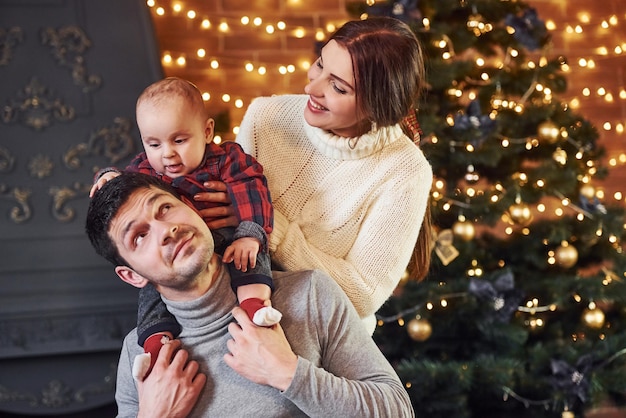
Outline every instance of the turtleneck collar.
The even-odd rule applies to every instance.
[[[379,128],[375,131],[371,131],[359,137],[350,138],[338,136],[328,131],[315,127],[310,126],[305,122],[305,127],[306,133],[312,144],[318,151],[328,157],[338,160],[355,160],[371,156],[380,150],[385,146],[395,141],[404,136],[401,128],[398,124],[386,127]]]
[[[202,332],[209,332],[222,329],[233,320],[231,312],[237,303],[236,296],[230,285],[230,278],[226,266],[222,265],[221,271],[216,277],[208,291],[200,297],[194,300],[181,302],[169,300],[162,296],[162,298],[169,310],[176,318],[183,330],[181,336],[187,336]]]

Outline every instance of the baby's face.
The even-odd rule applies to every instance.
[[[169,177],[174,178],[189,174],[198,168],[204,158],[205,145],[211,142],[213,137],[213,119],[204,119],[201,113],[193,110],[182,98],[175,97],[166,101],[152,102],[144,102],[138,107],[136,117],[142,140],[143,146],[150,164],[158,172]]]

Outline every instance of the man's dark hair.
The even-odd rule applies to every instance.
[[[132,193],[139,189],[154,187],[170,193],[176,197],[180,198],[176,190],[169,184],[155,177],[140,173],[123,172],[121,175],[110,180],[96,192],[90,202],[86,218],[85,230],[96,252],[115,266],[128,266],[128,264],[120,255],[117,247],[109,235],[110,223],[117,214],[119,210],[128,200]]]

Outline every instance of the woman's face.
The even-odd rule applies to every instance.
[[[353,137],[361,135],[370,130],[370,123],[366,120],[357,120],[357,113],[355,83],[351,57],[348,51],[332,39],[324,46],[318,59],[311,67],[308,72],[309,83],[305,87],[305,93],[309,95],[309,100],[304,112],[304,119],[312,126],[327,130],[337,135],[345,137]]]

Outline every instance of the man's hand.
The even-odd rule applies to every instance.
[[[253,268],[256,266],[256,258],[261,245],[258,239],[250,237],[243,237],[236,240],[225,249],[223,257],[223,262],[228,263],[233,262],[236,269],[246,272],[248,267]]]
[[[235,214],[229,194],[227,192],[227,188],[225,183],[220,181],[210,181],[203,184],[205,188],[213,191],[209,192],[202,192],[198,193],[193,197],[195,201],[202,201],[219,203],[223,204],[207,209],[203,209],[199,211],[200,215],[205,221],[210,229],[217,229],[225,227],[238,227],[239,221]]]
[[[190,361],[187,351],[180,348],[181,344],[180,340],[172,340],[161,348],[152,372],[143,382],[138,382],[139,404],[138,418],[168,417],[175,418],[186,418],[195,404],[206,382],[206,376],[198,371],[199,367],[197,361]]]
[[[242,376],[251,381],[260,384],[268,385],[283,391],[287,389],[293,380],[297,366],[298,358],[291,348],[279,323],[270,327],[258,327],[248,317],[243,309],[236,307],[232,312],[237,322],[229,324],[228,330],[233,338],[226,343],[229,351],[224,357],[226,364]]]

